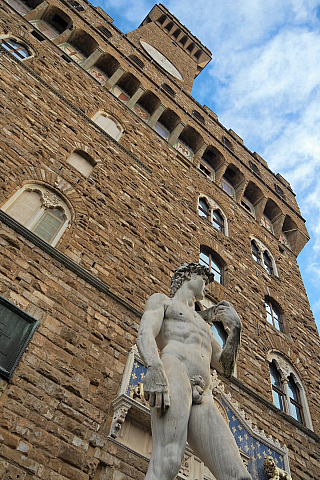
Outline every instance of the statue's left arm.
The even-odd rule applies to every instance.
[[[240,319],[237,313],[230,303],[226,301],[222,301],[215,307],[215,316],[216,320],[221,321],[223,325],[229,329],[229,333],[224,347],[221,353],[219,360],[223,368],[224,375],[228,378],[232,376],[236,362],[238,350],[240,345],[241,331],[242,327]]]
[[[225,301],[221,301],[215,306],[201,312],[199,312],[203,319],[208,322],[216,320],[221,322],[229,331],[226,343],[222,350],[213,337],[212,342],[212,356],[211,367],[221,370],[217,366],[218,362],[222,366],[224,375],[228,378],[232,376],[236,362],[237,354],[240,343],[242,325],[239,317],[235,310],[229,302]]]

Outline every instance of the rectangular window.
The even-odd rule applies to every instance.
[[[13,373],[39,324],[39,322],[16,306],[4,298],[0,296],[0,376],[8,380],[12,377]]]

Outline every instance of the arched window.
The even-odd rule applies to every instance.
[[[67,162],[75,168],[81,173],[85,176],[88,177],[91,173],[94,167],[95,163],[91,157],[87,154],[84,152],[80,151],[76,151],[72,152],[70,156],[67,158]]]
[[[219,210],[213,210],[212,213],[212,218],[213,226],[223,233],[224,231],[224,220]]]
[[[281,314],[279,309],[270,299],[266,299],[265,302],[265,306],[267,314],[267,318],[268,322],[281,332],[283,332],[283,324]]]
[[[252,256],[256,263],[257,263],[264,267],[268,274],[278,276],[276,265],[274,258],[270,252],[262,243],[262,242],[254,237],[250,237],[252,238],[251,243],[251,250]]]
[[[210,209],[208,204],[205,198],[201,198],[199,199],[198,210],[199,216],[205,217],[206,219],[210,220]]]
[[[273,361],[269,364],[272,387],[273,401],[276,407],[283,411],[287,411],[286,398],[285,392],[284,391],[284,387],[280,374],[274,361]]]
[[[273,274],[273,268],[272,261],[270,257],[267,252],[268,251],[264,251],[262,256],[263,260],[263,264],[266,271],[271,275]]]
[[[70,213],[68,207],[58,194],[57,194],[43,185],[31,184],[20,189],[1,209],[20,223],[54,247],[65,230],[70,220]]]
[[[296,420],[312,430],[313,428],[305,392],[302,383],[296,370],[287,359],[287,358],[275,351],[270,351],[267,356],[269,363],[273,397],[273,401],[276,407],[292,416]]]
[[[99,126],[113,138],[118,141],[121,137],[123,130],[120,124],[113,117],[109,116],[106,114],[98,113],[94,118],[93,116],[93,121]]]
[[[260,264],[261,262],[260,253],[258,248],[255,242],[253,241],[251,241],[251,248],[252,256],[256,263]]]
[[[201,247],[200,252],[199,263],[209,268],[209,269],[214,275],[214,280],[218,283],[223,284],[223,267],[221,263],[215,254],[215,253],[206,247]]]
[[[214,201],[207,197],[199,197],[198,204],[198,212],[199,216],[204,217],[211,222],[214,227],[218,230],[227,235],[227,221],[226,217],[218,205]]]
[[[293,417],[294,418],[301,423],[304,423],[303,409],[300,397],[300,393],[298,388],[295,382],[292,374],[291,374],[288,379],[288,387],[289,393],[290,407],[291,411],[290,413]]]
[[[22,60],[26,58],[31,56],[30,52],[24,44],[20,43],[15,40],[11,38],[4,38],[6,39],[1,39],[1,46],[10,53],[16,58],[20,60]]]

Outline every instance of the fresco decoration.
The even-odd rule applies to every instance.
[[[137,104],[134,107],[134,111],[139,117],[145,121],[148,121],[150,117],[150,115],[147,111],[147,110],[142,107],[141,105]]]
[[[86,56],[72,45],[67,42],[66,42],[59,45],[59,48],[65,53],[74,61],[80,65],[86,60]]]
[[[29,22],[36,28],[45,36],[51,40],[55,39],[56,38],[60,35],[59,31],[57,30],[52,26],[48,23],[40,19],[36,19]]]
[[[119,87],[116,84],[113,88],[112,86],[112,92],[114,96],[115,96],[124,103],[127,103],[130,98],[130,96]]]
[[[93,66],[87,69],[88,73],[92,76],[99,82],[102,84],[104,84],[108,79],[109,78],[102,70],[95,66]]]
[[[13,7],[18,13],[24,16],[25,15],[31,10],[31,8],[21,1],[17,0],[7,0],[7,3]]]
[[[230,394],[223,393],[223,385],[213,393],[219,394],[216,400],[223,407],[219,409],[224,416],[225,411],[230,429],[243,456],[246,460],[246,464],[253,480],[269,480],[263,469],[263,461],[266,456],[271,456],[279,468],[288,471],[288,461],[285,460],[286,451],[286,447],[281,448],[279,442],[273,441],[271,437],[267,437],[263,431],[261,432],[255,427],[251,428],[251,421],[244,419],[244,412],[238,412],[238,406],[237,402],[232,402]],[[126,387],[125,394],[143,405],[148,405],[143,396],[143,382],[147,369],[137,355],[134,355],[130,370],[128,373],[129,380]],[[219,385],[222,382],[218,381]]]
[[[182,141],[179,138],[174,145],[174,148],[187,158],[191,160],[192,160],[194,153],[190,147]]]

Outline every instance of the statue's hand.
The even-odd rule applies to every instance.
[[[169,394],[168,381],[163,365],[157,364],[158,365],[149,366],[143,383],[144,385],[144,395],[145,399],[149,402],[150,407],[156,407],[157,412],[157,416],[160,417],[167,411],[170,405],[170,399]]]
[[[215,319],[222,322],[224,326],[233,329],[241,329],[241,322],[239,317],[237,313],[233,307],[229,302],[225,301],[221,301],[216,305],[215,310]]]

